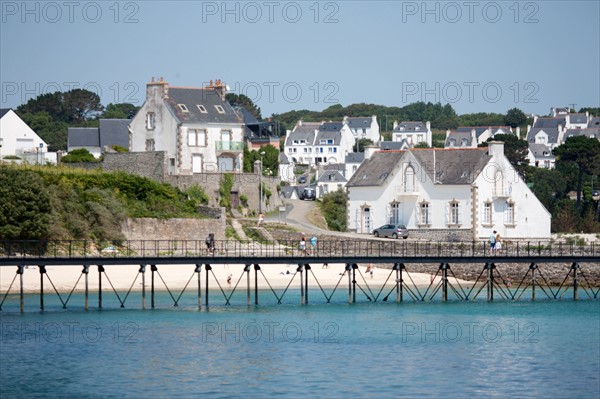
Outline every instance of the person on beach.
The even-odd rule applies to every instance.
[[[497,255],[498,254],[499,254],[502,248],[502,242],[500,234],[498,233],[495,238],[495,244],[494,249]]]
[[[496,235],[497,232],[494,230],[490,236],[489,238],[490,248],[490,255],[494,255],[495,251]]]
[[[259,228],[262,224],[264,220],[264,216],[263,213],[259,213],[258,218],[257,225]]]
[[[322,269],[328,269],[329,265],[328,267],[328,263],[323,263]]]
[[[366,270],[366,273],[370,274],[372,280],[373,277],[374,267],[372,263],[369,263]]]
[[[227,278],[227,283],[230,287],[231,286],[232,274],[229,274]]]

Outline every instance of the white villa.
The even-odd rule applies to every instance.
[[[380,129],[377,121],[377,117],[374,115],[370,117],[352,117],[344,116],[342,123],[348,126],[353,135],[356,141],[364,138],[369,139],[374,143],[378,142],[380,138]]]
[[[7,156],[18,157],[20,161],[24,161],[30,163],[44,163],[49,162],[56,163],[56,153],[52,152],[48,152],[48,144],[38,136],[11,108],[0,109],[0,160]]]
[[[549,239],[551,216],[514,169],[504,154],[504,143],[492,141],[487,148],[463,149],[415,149],[404,151],[379,151],[366,154],[366,159],[346,185],[348,193],[348,230],[370,235],[373,229],[388,223],[404,223],[410,231],[411,237],[430,240],[446,240],[452,232],[461,240],[473,240],[486,239],[494,229],[506,239]]]
[[[203,88],[171,87],[162,78],[156,83],[153,78],[147,85],[145,102],[130,124],[129,149],[133,152],[166,151],[168,158],[167,170],[169,174],[189,175],[197,173],[227,171],[241,172],[243,168],[243,134],[244,124],[242,118],[225,99],[226,86],[219,80]]]
[[[425,123],[421,122],[404,121],[399,123],[396,120],[393,125],[392,140],[394,142],[403,142],[402,149],[411,148],[421,143],[425,143],[430,147],[432,147],[432,133],[430,120]]]

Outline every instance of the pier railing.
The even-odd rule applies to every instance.
[[[231,240],[215,241],[210,247],[202,240],[140,240],[118,241],[64,240],[60,241],[0,241],[0,259],[39,258],[128,258],[151,257],[155,258],[184,257],[244,258],[251,257],[272,258],[314,256],[323,258],[332,257],[370,257],[374,258],[395,256],[404,258],[473,257],[554,257],[577,256],[593,257],[600,256],[600,245],[593,243],[578,245],[574,243],[543,241],[504,241],[501,250],[492,250],[486,241],[452,242],[390,240],[321,240],[313,247],[308,240],[303,248],[298,241],[279,241],[275,243],[259,243],[255,241],[245,241]]]

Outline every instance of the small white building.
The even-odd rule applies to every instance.
[[[56,163],[56,153],[48,153],[48,144],[38,136],[11,108],[6,109],[0,109],[0,160],[8,156],[17,157],[22,161],[35,164],[36,163],[44,164],[48,162]]]
[[[421,143],[425,143],[428,147],[432,147],[432,133],[430,120],[425,123],[421,122],[405,121],[398,123],[396,120],[393,125],[392,140],[394,142],[406,142],[405,148],[412,148]]]
[[[161,78],[157,83],[153,79],[146,87],[146,100],[130,124],[129,149],[133,152],[166,151],[168,159],[167,170],[169,174],[188,175],[197,173],[230,171],[241,172],[243,168],[243,134],[244,124],[242,118],[225,99],[226,86],[219,80],[204,88],[172,87]]]
[[[374,115],[370,117],[352,117],[344,116],[343,120],[342,122],[347,125],[353,136],[355,140],[366,139],[370,139],[374,143],[379,142],[380,134],[380,130],[379,125],[377,121],[377,117]]]
[[[398,223],[406,225],[412,238],[431,240],[447,240],[450,233],[455,234],[462,240],[475,240],[486,239],[494,229],[506,239],[549,239],[551,216],[514,169],[504,154],[504,143],[492,141],[487,148],[461,149],[415,149],[404,151],[378,151],[367,158],[346,185],[348,193],[348,230],[370,235],[373,229],[388,223]]]

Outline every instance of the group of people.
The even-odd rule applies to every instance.
[[[500,235],[495,229],[490,236],[489,238],[490,246],[490,255],[494,255],[499,254],[502,249],[502,240]]]
[[[310,249],[311,250],[307,251],[306,244],[306,239],[305,235],[302,235],[300,241],[299,246],[299,250],[305,254],[305,255],[314,254],[316,249],[317,243],[317,237],[313,235],[310,239]]]

